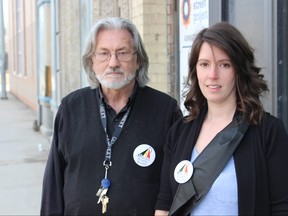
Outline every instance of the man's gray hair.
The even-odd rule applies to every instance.
[[[143,42],[139,33],[136,27],[132,22],[127,19],[122,18],[118,17],[114,17],[110,18],[104,18],[99,20],[91,29],[88,35],[84,48],[82,55],[82,63],[86,73],[87,73],[87,78],[91,88],[96,88],[99,86],[99,82],[92,67],[92,57],[94,52],[96,48],[97,35],[99,31],[104,30],[108,30],[112,29],[119,30],[125,30],[129,31],[132,36],[134,48],[137,54],[137,61],[140,67],[136,72],[136,79],[138,82],[139,86],[144,87],[147,83],[149,81],[148,74],[149,60],[146,52],[144,46]]]

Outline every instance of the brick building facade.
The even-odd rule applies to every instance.
[[[180,102],[182,73],[187,73],[180,60],[181,49],[179,39],[180,14],[184,11],[182,7],[189,4],[192,9],[194,5],[207,5],[207,16],[210,24],[222,20],[229,21],[242,31],[250,43],[256,47],[255,55],[267,78],[270,89],[270,95],[263,99],[264,108],[273,114],[280,117],[288,125],[287,97],[288,93],[287,48],[287,1],[283,0],[275,1],[269,0],[164,0],[47,0],[6,0],[8,5],[8,25],[6,29],[8,61],[8,70],[10,77],[10,91],[37,112],[37,121],[42,132],[47,135],[52,135],[53,120],[63,97],[72,91],[88,85],[85,73],[81,65],[81,54],[86,37],[90,28],[99,18],[111,16],[118,16],[130,19],[137,27],[143,39],[150,61],[148,74],[150,79],[149,85],[174,97]],[[246,13],[248,7],[250,12]],[[195,12],[191,9],[191,13]]]
[[[48,135],[52,133],[52,126],[54,117],[62,98],[70,92],[87,85],[86,76],[81,66],[81,55],[83,44],[90,28],[99,18],[111,16],[118,16],[128,18],[137,26],[146,48],[150,61],[149,72],[148,72],[150,80],[149,85],[177,98],[177,75],[175,69],[174,48],[175,50],[174,36],[175,32],[174,28],[174,15],[175,1],[169,0],[165,1],[161,0],[111,0],[107,1],[95,0],[71,0],[67,1],[55,0],[33,0],[29,1],[17,0],[8,1],[10,14],[9,21],[12,30],[7,34],[13,47],[7,51],[11,54],[19,49],[19,45],[15,39],[23,38],[25,41],[23,47],[25,51],[22,56],[24,63],[33,69],[27,67],[23,68],[23,74],[32,73],[33,80],[27,75],[19,76],[19,69],[14,69],[12,65],[21,60],[16,56],[11,59],[8,70],[11,75],[11,92],[32,108],[38,112],[38,123],[43,133]],[[24,34],[19,34],[15,37],[16,31],[19,24],[16,20],[23,20],[26,24],[29,20],[29,26],[23,24],[23,28],[20,31]],[[22,12],[21,14],[14,12],[18,10]]]

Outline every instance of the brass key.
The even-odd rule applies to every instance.
[[[106,213],[107,210],[107,206],[109,202],[109,197],[105,195],[104,195],[101,200],[102,204],[102,214]]]

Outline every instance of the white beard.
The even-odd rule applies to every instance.
[[[96,75],[97,78],[99,82],[103,87],[111,89],[120,89],[127,85],[135,78],[135,74],[129,74],[127,78],[117,80],[113,81],[111,81],[109,80]]]

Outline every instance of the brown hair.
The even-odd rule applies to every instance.
[[[260,73],[261,69],[255,65],[254,51],[240,32],[232,25],[226,22],[221,22],[213,25],[200,31],[193,42],[191,52],[189,58],[189,70],[187,82],[186,84],[188,88],[184,104],[189,113],[189,114],[186,120],[190,121],[196,118],[200,112],[200,110],[207,102],[200,89],[198,82],[196,70],[196,66],[202,44],[206,42],[219,48],[226,52],[230,59],[235,69],[235,77],[237,109],[238,111],[242,112],[245,120],[252,124],[258,124],[262,119],[265,112],[259,97],[263,92],[269,91],[268,86],[265,80],[263,80],[264,75]]]

